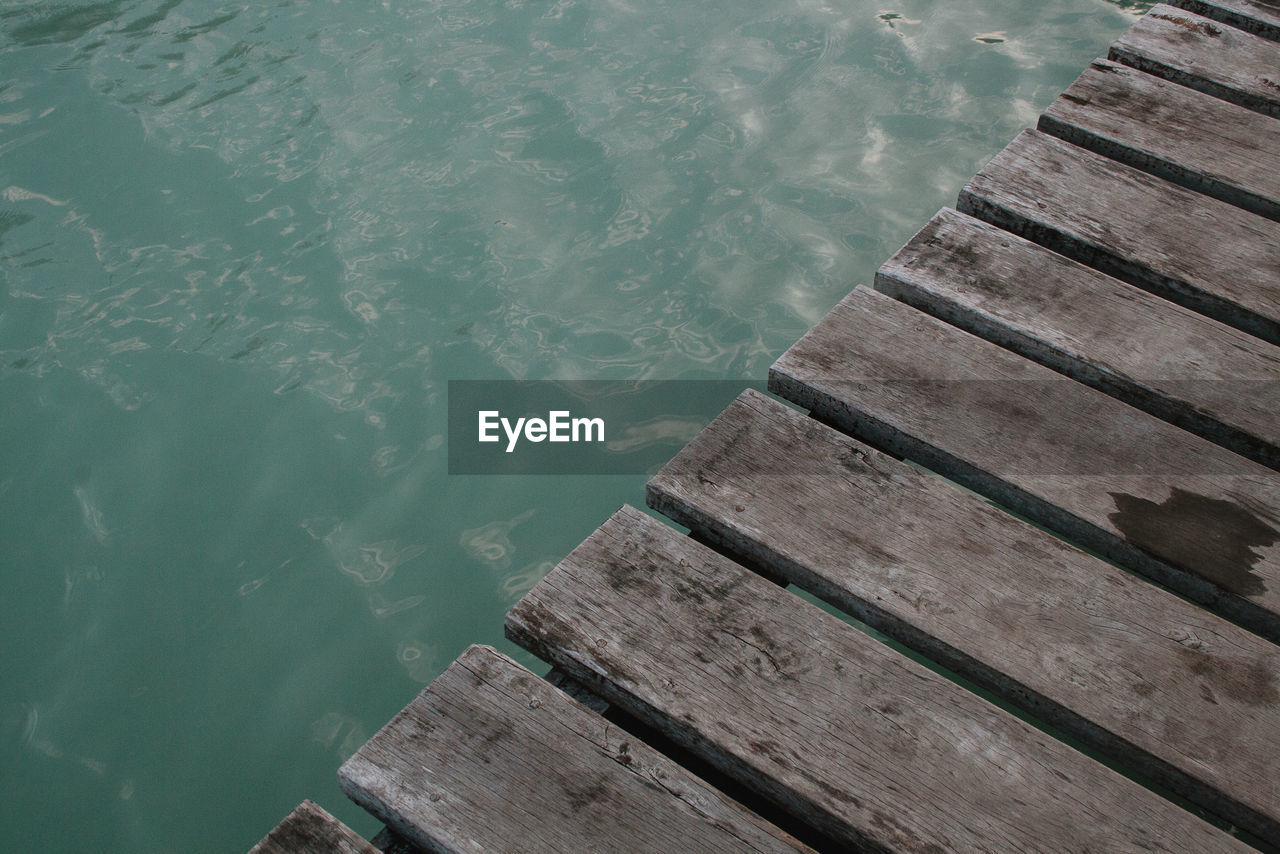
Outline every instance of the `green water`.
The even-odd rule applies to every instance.
[[[93,4],[2,0],[0,10],[0,597],[0,851],[244,851],[302,798],[313,797],[367,836],[377,825],[337,792],[335,768],[470,642],[499,645],[504,610],[622,502],[642,503],[644,477],[447,476],[444,393],[449,379],[763,379],[772,360],[888,257],[1133,20],[1134,2],[747,0],[729,3],[628,0],[215,3],[210,0],[109,0]]]

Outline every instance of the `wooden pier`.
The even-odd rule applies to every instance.
[[[489,647],[471,647],[339,770],[341,788],[388,826],[372,848],[311,803],[298,809],[254,851],[578,851],[1195,852],[1280,850],[1280,9],[1274,0],[1184,0],[1152,9],[979,174],[878,272],[873,289],[858,287],[772,366],[767,395],[747,390],[648,483],[646,503],[690,535],[628,506],[613,514],[508,613],[507,636],[554,668],[541,678]]]

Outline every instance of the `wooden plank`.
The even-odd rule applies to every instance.
[[[250,850],[250,854],[381,854],[376,848],[322,808],[307,799],[296,808],[264,838]]]
[[[1280,634],[1280,474],[874,291],[859,287],[777,361],[770,373],[770,389],[841,429],[899,457],[907,457],[1188,596],[1274,642]]]
[[[1130,286],[988,224],[945,208],[876,273],[875,288],[970,332],[1045,365],[1272,468],[1280,470],[1280,349],[1215,321]]]
[[[410,842],[432,851],[565,851],[670,852],[676,850],[797,852],[806,848],[490,647],[472,646],[339,769],[339,783],[345,793]]]
[[[1107,60],[1097,60],[1041,115],[1037,129],[1180,185],[1272,219],[1280,220],[1280,122],[1196,91]]]
[[[606,697],[842,844],[888,851],[1055,851],[1244,850],[1237,841],[772,583],[628,506],[618,512],[533,589],[507,616],[508,635]]]
[[[1262,838],[1280,837],[1280,649],[979,500],[847,437],[755,391],[747,391],[648,483],[648,504],[717,546],[763,566],[989,689]]]
[[[1110,47],[1108,58],[1272,117],[1280,117],[1280,47],[1277,43],[1228,26],[1218,24],[1208,18],[1164,4],[1157,4]]]
[[[1170,0],[1170,5],[1195,13],[1260,36],[1274,40],[1280,40],[1280,4],[1271,0],[1215,0],[1211,3],[1204,0]]]
[[[958,209],[1130,283],[1276,344],[1280,344],[1280,224],[1199,194],[1036,131],[1024,131],[961,190]]]

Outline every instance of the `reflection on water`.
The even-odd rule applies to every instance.
[[[533,518],[537,511],[531,508],[511,519],[490,522],[477,528],[462,531],[459,540],[465,552],[474,560],[485,565],[494,570],[504,570],[510,566],[514,549],[509,534],[517,526]]]
[[[0,850],[39,838],[54,850],[243,850],[302,798],[312,796],[366,833],[374,828],[336,792],[334,766],[470,642],[501,643],[502,612],[622,502],[641,502],[643,478],[446,477],[445,387],[449,379],[761,379],[779,353],[882,262],[1119,33],[1146,4],[1089,0],[871,4],[856,0],[747,0],[716,9],[661,0],[606,3],[461,0],[359,4],[296,0],[259,4],[182,0],[16,3],[0,8],[0,478],[0,634],[9,689],[0,703],[0,761],[9,771],[0,821]],[[651,415],[613,437],[630,448],[690,435],[698,426]]]

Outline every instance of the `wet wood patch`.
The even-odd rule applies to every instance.
[[[1173,6],[1158,4],[1111,46],[1107,58],[1270,116],[1280,116],[1280,44]]]
[[[1156,850],[1245,850],[1240,843],[786,591],[632,508],[623,508],[538,584],[508,615],[508,635],[600,694],[842,844],[889,851]]]
[[[1019,135],[962,189],[957,209],[1015,233],[1080,262],[1278,345],[1280,340],[1280,224],[1030,129]]]
[[[1040,117],[1038,129],[1097,153],[1274,220],[1280,220],[1280,121],[1108,60],[1096,60]]]
[[[1280,648],[1167,592],[1101,561],[953,486],[947,485],[759,393],[747,391],[648,483],[649,504],[718,547],[777,573],[951,669],[985,686],[1263,838],[1280,835],[1280,665]]]
[[[945,208],[877,272],[875,288],[981,337],[1027,357],[1277,470],[1280,466],[1280,348],[1267,343],[1091,269],[991,225]]]
[[[663,854],[679,850],[765,852],[793,852],[809,850],[492,648],[474,645],[341,767],[338,778],[344,792],[410,842],[432,851],[645,851]]]
[[[1275,642],[1280,633],[1280,474],[874,291],[859,287],[776,362],[770,373],[770,389],[814,413],[817,417],[900,457],[907,457],[1178,591]]]

